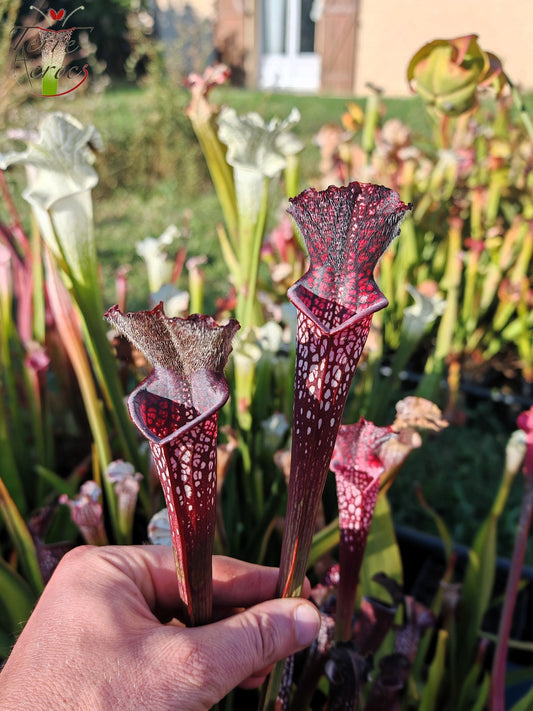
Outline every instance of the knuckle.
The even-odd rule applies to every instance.
[[[98,555],[98,550],[96,547],[88,545],[81,545],[69,550],[61,559],[58,565],[58,569],[63,570],[68,569],[70,570],[78,568],[84,568],[88,565],[90,560],[96,555]]]
[[[259,657],[267,663],[279,656],[279,650],[281,643],[280,633],[273,617],[265,614],[255,613],[255,618],[256,624],[255,629],[256,633],[253,636],[253,642]]]

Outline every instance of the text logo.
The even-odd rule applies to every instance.
[[[88,78],[87,64],[81,65],[78,61],[81,49],[76,37],[79,30],[91,32],[93,27],[65,27],[70,17],[76,12],[85,9],[82,5],[65,17],[65,9],[56,10],[50,9],[47,15],[32,5],[30,9],[39,12],[48,26],[33,25],[25,26],[14,26],[12,30],[14,59],[13,64],[14,73],[18,83],[28,92],[34,95],[46,97],[63,96],[79,88]],[[57,29],[51,28],[63,20]]]

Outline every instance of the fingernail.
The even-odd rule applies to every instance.
[[[296,609],[294,615],[296,630],[296,635],[298,643],[303,647],[310,645],[314,640],[318,634],[321,622],[319,612],[309,604],[300,604]]]

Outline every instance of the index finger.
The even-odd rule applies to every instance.
[[[117,567],[133,581],[141,591],[150,608],[170,611],[176,609],[176,601],[178,597],[178,588],[173,550],[170,546],[112,546],[98,549],[99,554]],[[247,607],[275,597],[279,569],[245,562],[223,556],[213,556],[213,600],[215,605],[230,607]],[[302,595],[308,597],[310,590],[308,581]]]

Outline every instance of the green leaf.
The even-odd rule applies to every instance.
[[[417,495],[420,502],[425,511],[433,520],[437,529],[444,546],[446,563],[448,565],[450,561],[453,550],[453,541],[444,521],[440,515],[429,505],[423,496],[421,491],[417,486]]]
[[[232,168],[226,161],[226,147],[219,139],[214,128],[214,124],[211,120],[207,120],[203,117],[189,113],[189,117],[205,158],[208,168],[222,211],[227,229],[233,246],[237,247],[238,227],[237,202]]]
[[[0,659],[6,659],[9,655],[13,646],[15,640],[10,634],[2,629],[0,629]]]
[[[80,482],[78,476],[73,480],[67,480],[57,474],[51,470],[38,464],[36,470],[40,478],[52,487],[57,494],[67,494],[70,498],[74,498],[79,488]]]
[[[533,685],[530,690],[526,693],[524,697],[513,706],[510,711],[530,711],[531,708],[533,708]]]
[[[322,556],[329,552],[338,545],[340,540],[339,519],[337,517],[326,526],[316,533],[313,539],[310,555],[308,561],[308,568],[312,567]]]
[[[1,477],[0,478],[0,511],[3,517],[12,542],[16,549],[20,557],[20,564],[23,571],[32,588],[35,593],[40,593],[43,588],[43,582],[38,562],[36,550],[30,533],[18,509],[10,495]]]
[[[382,491],[378,497],[369,534],[360,576],[360,594],[383,598],[383,588],[372,581],[373,576],[380,572],[384,572],[399,583],[403,584],[403,570],[401,557],[395,534],[391,510],[386,494]]]
[[[519,438],[512,435],[507,446],[505,471],[498,491],[489,514],[476,535],[469,557],[469,561],[465,575],[462,592],[459,623],[457,627],[459,634],[457,649],[461,650],[457,664],[460,675],[464,678],[473,660],[476,649],[476,643],[483,618],[489,606],[494,582],[497,553],[497,533],[498,521],[507,500],[512,483],[521,463],[523,444]]]
[[[36,602],[37,597],[21,576],[7,564],[3,558],[0,558],[0,607],[3,613],[1,616],[1,626],[3,630],[11,635],[14,639],[21,629],[21,624],[25,622],[29,617]],[[0,641],[0,647],[3,645]]]
[[[511,686],[524,683],[531,683],[533,679],[533,666],[515,666],[514,665],[506,670],[506,685]],[[509,644],[509,650],[513,647]],[[528,651],[533,651],[533,649],[529,649]]]
[[[421,701],[419,711],[432,711],[438,708],[437,703],[444,674],[446,658],[446,650],[448,639],[448,631],[440,629],[438,636],[437,646],[434,658],[429,669],[428,679],[421,697]]]
[[[471,707],[471,711],[483,711],[486,707],[486,702],[487,702],[490,690],[490,677],[487,672],[484,676],[483,681],[478,694],[475,704]]]
[[[394,529],[391,510],[385,492],[381,492],[378,497],[365,551],[365,555],[360,575],[360,594],[383,598],[383,587],[371,581],[375,574],[383,571],[401,584],[403,580],[403,567]],[[319,558],[329,552],[338,545],[340,536],[337,517],[314,536],[309,561],[309,567],[313,565]]]
[[[226,231],[223,226],[219,224],[217,227],[217,233],[222,254],[228,268],[237,284],[239,284],[242,278],[240,264],[234,252],[229,239],[228,238]]]
[[[480,687],[480,679],[483,678],[483,685],[485,682],[486,673],[482,677],[484,662],[484,655],[478,655],[468,672],[458,692],[459,696],[456,706],[458,711],[471,711],[474,700],[479,698],[482,685]]]
[[[2,476],[6,489],[9,491],[19,510],[25,512],[27,505],[20,475],[17,467],[10,437],[6,427],[6,421],[5,412],[0,411],[0,461],[2,462]],[[2,406],[0,403],[0,410]]]

